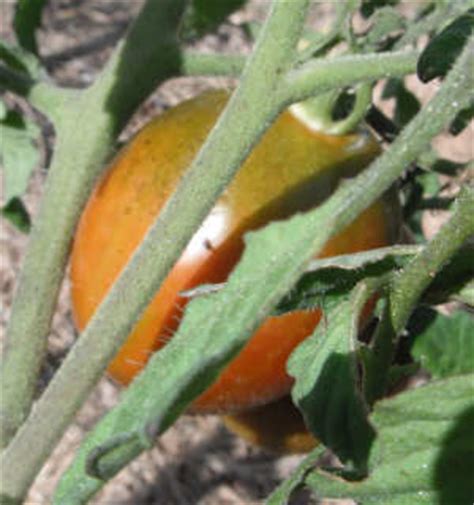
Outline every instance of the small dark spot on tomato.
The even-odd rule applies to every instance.
[[[208,250],[213,252],[214,248],[210,240],[206,239],[203,242],[204,247]]]

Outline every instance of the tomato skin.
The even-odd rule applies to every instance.
[[[242,254],[244,232],[313,207],[332,192],[341,178],[351,176],[369,163],[379,152],[378,144],[365,133],[335,137],[312,132],[288,112],[284,112],[261,140],[189,244],[109,367],[109,375],[122,384],[128,384],[143,367],[150,356],[170,339],[177,328],[187,300],[178,293],[201,284],[224,281]],[[193,159],[226,102],[229,94],[214,90],[174,107],[151,122],[123,149],[111,164],[89,200],[76,233],[71,260],[72,297],[74,318],[79,329],[84,327],[173,191],[179,179]],[[234,361],[224,370],[219,378],[193,405],[193,410],[200,412],[233,412],[269,402],[288,393],[292,381],[285,372],[286,359],[296,345],[313,331],[322,315],[317,311],[301,311],[271,318],[264,322]],[[368,249],[388,244],[391,240],[385,203],[381,201],[373,205],[346,230],[326,244],[322,257]]]

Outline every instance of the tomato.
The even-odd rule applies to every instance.
[[[230,431],[238,435],[251,444],[272,452],[288,454],[309,452],[318,445],[318,441],[306,427],[302,416],[298,409],[293,404],[290,396],[285,396],[279,400],[238,413],[221,417],[225,425]]]
[[[258,144],[189,244],[109,367],[109,374],[121,384],[128,384],[143,367],[150,356],[170,339],[178,326],[187,300],[179,293],[204,283],[215,283],[224,281],[242,254],[244,233],[268,223],[314,207],[332,192],[342,177],[350,177],[368,164],[379,152],[378,144],[367,132],[334,137],[312,131],[286,110],[277,120]],[[228,99],[226,91],[210,91],[170,109],[146,125],[112,162],[91,196],[80,221],[73,245],[71,267],[73,313],[78,329],[84,327],[173,191],[180,178],[193,159]],[[192,406],[198,412],[231,412],[266,403],[287,394],[291,386],[291,380],[285,371],[285,363],[293,348],[313,331],[322,315],[316,310],[295,312],[267,319],[251,338],[247,345],[216,381]],[[321,255],[326,256],[364,250],[386,245],[391,241],[391,211],[383,201],[379,201],[362,214],[352,225],[329,242]]]

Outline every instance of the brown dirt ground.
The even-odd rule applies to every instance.
[[[143,455],[117,476],[94,500],[95,504],[132,505],[158,504],[171,505],[237,505],[258,503],[299,464],[301,456],[279,457],[251,447],[228,432],[217,417],[183,417],[160,438],[154,449]],[[56,82],[65,86],[84,87],[92,82],[130,21],[140,8],[142,0],[51,0],[45,13],[40,38],[41,53],[48,69]],[[105,377],[88,400],[38,477],[28,496],[27,504],[40,505],[49,503],[52,492],[59,477],[70,461],[83,436],[118,399],[119,389]],[[125,140],[156,113],[211,86],[224,87],[234,84],[230,79],[187,78],[169,81],[153,94],[139,110],[122,136]],[[4,332],[9,315],[13,290],[28,239],[3,221],[0,228],[0,277],[1,299],[0,331]],[[247,19],[263,19],[268,4],[268,0],[253,0],[246,9],[232,16],[231,22],[222,27],[216,35],[208,36],[197,45],[200,49],[208,51],[249,51],[249,44],[236,25]],[[48,357],[41,380],[46,383],[73,342],[76,333],[71,320],[67,282],[64,283],[49,342]],[[435,142],[446,156],[459,160],[472,159],[473,132],[472,128],[452,142],[442,137]],[[31,181],[26,202],[34,217],[37,210],[45,175],[43,167],[38,167]],[[6,1],[0,7],[0,36],[11,40],[10,22],[13,3]],[[445,218],[442,213],[427,216],[426,232],[431,235]],[[313,25],[324,26],[329,12],[321,7],[309,17]],[[422,86],[412,79],[411,86],[424,101],[434,92],[433,87]],[[293,503],[310,504],[312,499],[302,494]],[[47,143],[43,148],[43,163],[47,152]],[[47,142],[53,138],[49,132]]]

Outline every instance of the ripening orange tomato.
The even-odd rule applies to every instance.
[[[329,195],[343,178],[351,177],[368,164],[379,152],[378,143],[366,132],[334,137],[312,131],[289,111],[283,112],[255,148],[190,242],[128,338],[108,368],[110,375],[121,384],[127,384],[143,368],[150,356],[169,340],[179,325],[187,299],[179,293],[204,283],[217,283],[225,280],[243,253],[243,233],[263,226],[268,223],[314,207]],[[72,297],[74,317],[79,330],[85,326],[167,200],[202,144],[228,99],[226,91],[210,91],[170,109],[147,124],[114,159],[95,189],[84,211],[74,240],[71,263]],[[194,402],[192,409],[198,412],[233,412],[269,402],[288,393],[292,383],[285,370],[286,360],[296,345],[311,334],[321,317],[321,312],[316,310],[294,312],[266,319],[241,352],[222,373],[216,382]],[[370,249],[390,244],[393,237],[393,213],[386,201],[381,200],[370,207],[343,232],[333,238],[325,247],[322,257]]]

